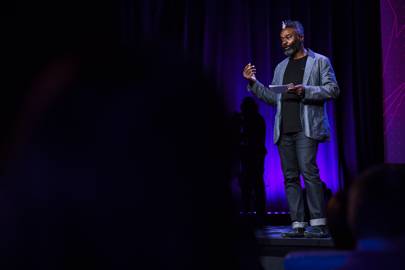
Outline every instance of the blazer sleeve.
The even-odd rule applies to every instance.
[[[340,93],[340,90],[336,80],[335,74],[329,59],[325,57],[326,58],[321,58],[319,63],[320,67],[320,74],[321,86],[316,86],[304,85],[305,92],[303,102],[308,101],[320,101],[330,99],[334,99],[338,97]]]
[[[248,91],[253,93],[255,96],[269,104],[276,105],[277,103],[277,94],[273,92],[267,87],[257,80],[256,81],[256,82],[252,84],[248,84],[247,89]],[[277,73],[277,66],[274,73],[273,78],[272,84],[274,84],[276,79],[275,80]]]

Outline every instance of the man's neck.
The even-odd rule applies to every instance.
[[[295,55],[293,57],[294,60],[297,60],[306,56],[307,56],[307,50],[303,47],[301,47],[299,51],[297,51]]]

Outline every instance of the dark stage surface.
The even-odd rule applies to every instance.
[[[322,238],[324,239],[316,238],[282,238],[281,233],[288,231],[292,227],[288,226],[265,226],[265,227],[256,231],[256,237],[259,244],[260,250],[261,262],[265,270],[269,269],[276,270],[284,269],[284,258],[288,253],[296,251],[306,251],[333,250],[334,246],[333,240],[330,238]]]
[[[262,248],[263,252],[270,248],[271,249],[277,249],[289,251],[296,250],[319,249],[329,249],[334,247],[333,239],[329,238],[284,238],[280,235],[284,232],[287,232],[292,227],[288,226],[265,226],[264,228],[256,231],[256,236],[259,244]]]

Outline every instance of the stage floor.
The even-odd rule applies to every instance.
[[[290,230],[291,226],[265,226],[264,228],[256,231],[256,236],[259,244],[264,245],[268,245],[275,246],[273,245],[282,246],[295,246],[312,247],[331,248],[334,246],[333,241],[330,237],[328,238],[282,238],[281,234]]]
[[[261,251],[261,255],[284,256],[292,251],[317,250],[322,250],[333,249],[334,245],[333,241],[330,237],[328,238],[282,238],[281,233],[288,231],[292,227],[288,226],[265,226],[264,228],[256,231],[256,237]]]
[[[335,248],[332,238],[282,238],[281,233],[290,230],[291,226],[265,226],[264,228],[256,231],[256,236],[259,247],[262,265],[265,270],[284,270],[284,258],[288,253],[296,251],[330,250]]]

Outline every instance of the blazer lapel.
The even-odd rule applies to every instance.
[[[289,61],[289,58],[287,58],[283,60],[280,64],[280,69],[278,79],[278,83],[276,84],[282,85],[283,83],[284,74]]]
[[[308,84],[308,82],[313,66],[315,61],[315,57],[314,53],[310,50],[308,50],[308,56],[305,68],[303,79],[303,84],[306,85]]]

